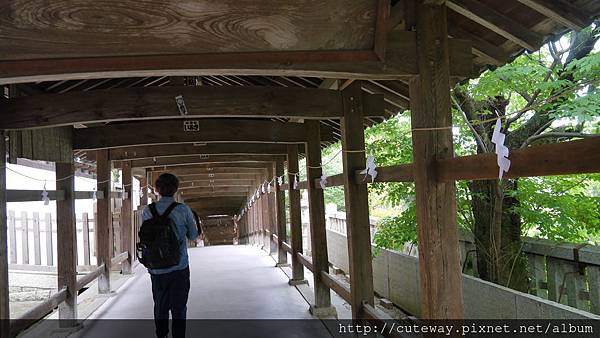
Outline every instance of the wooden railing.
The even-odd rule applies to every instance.
[[[559,243],[543,239],[523,238],[523,252],[526,256],[529,264],[528,276],[530,281],[529,293],[543,298],[597,314],[600,314],[600,247],[591,245],[581,245],[569,243]],[[470,233],[463,231],[460,237],[461,260],[464,273],[478,277],[477,264],[477,259],[473,237]],[[346,235],[346,222],[345,217],[327,214],[327,229]],[[412,246],[411,250],[403,253],[418,257],[418,250],[417,246]],[[372,227],[372,235],[376,231]]]
[[[15,336],[20,332],[27,328],[37,321],[43,318],[50,313],[66,300],[67,296],[67,288],[62,288],[47,299],[41,302],[27,311],[18,318],[11,320],[11,336]],[[94,281],[103,273],[106,268],[104,264],[102,264],[86,274],[78,278],[76,286],[78,292],[87,285]],[[119,264],[128,258],[128,252],[124,252],[112,258],[111,263],[113,265]]]
[[[11,269],[53,271],[55,270],[56,244],[56,219],[52,219],[52,214],[46,212],[42,218],[39,212],[35,212],[31,213],[23,212],[17,215],[14,211],[8,211],[8,239],[9,265]],[[95,257],[93,244],[94,242],[95,220],[89,217],[87,213],[82,213],[76,222],[77,232],[78,233],[77,248],[82,248],[82,252],[78,253],[78,265],[84,270],[90,267],[92,262],[92,257]]]

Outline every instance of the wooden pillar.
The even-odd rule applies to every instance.
[[[277,258],[277,264],[280,265],[287,264],[287,252],[283,246],[283,242],[285,242],[287,237],[286,230],[285,200],[285,192],[279,189],[278,181],[275,177],[274,188],[275,205],[276,218],[277,248],[278,255]],[[284,169],[283,162],[279,161],[275,163],[275,176],[280,177],[284,175]]]
[[[96,222],[97,238],[96,248],[97,252],[97,262],[98,266],[105,264],[105,269],[98,279],[98,283],[99,293],[110,293],[110,276],[112,253],[113,238],[112,231],[112,221],[110,188],[111,172],[110,164],[108,154],[108,150],[103,149],[96,152],[97,158],[97,191],[102,191],[105,197],[97,200],[97,218]]]
[[[6,186],[6,143],[4,131],[0,131],[0,337],[10,337],[10,312],[9,297],[8,266],[8,241],[7,236],[8,232],[7,219]]]
[[[253,245],[258,244],[257,225],[258,221],[257,217],[257,201],[255,200],[251,205],[250,209],[251,215],[250,219],[251,221],[251,244]],[[253,194],[254,192],[255,191],[250,192]]]
[[[67,291],[66,301],[59,305],[59,318],[61,321],[61,326],[74,326],[77,318],[77,279],[76,275],[77,259],[77,237],[74,198],[74,168],[72,163],[56,163],[56,189],[64,191],[65,199],[56,201],[57,221],[57,243],[60,243],[57,248],[57,273],[58,289],[66,287]]]
[[[275,192],[271,187],[271,193],[267,192],[265,196],[267,198],[266,205],[267,203],[268,227],[269,230],[268,237],[270,247],[269,250],[270,255],[277,254],[278,252],[278,243],[275,239],[273,235],[277,233],[277,213],[275,196]],[[270,185],[274,175],[276,162],[274,162],[267,168],[267,176],[266,180]]]
[[[336,312],[335,308],[331,306],[330,289],[322,280],[320,271],[329,271],[326,235],[324,197],[323,190],[315,188],[314,181],[322,176],[321,161],[320,122],[317,120],[308,120],[305,122],[307,133],[307,142],[306,146],[307,154],[306,158],[308,190],[308,196],[310,220],[311,244],[314,284],[314,296],[315,302],[311,306],[311,313],[318,317],[336,316]]]
[[[302,232],[301,209],[301,201],[300,190],[294,189],[295,174],[299,174],[298,155],[298,145],[294,144],[287,146],[287,158],[288,174],[287,178],[288,186],[289,210],[290,214],[290,239],[292,251],[291,257],[292,271],[292,277],[289,281],[289,285],[306,284],[307,282],[304,276],[304,267],[297,256],[303,252]]]
[[[265,242],[266,234],[265,230],[267,229],[266,224],[267,224],[268,216],[265,211],[265,205],[266,197],[262,193],[261,189],[259,184],[259,192],[258,196],[259,196],[257,203],[257,208],[259,223],[259,239],[261,250],[265,248],[268,242]],[[264,174],[259,176],[258,182],[261,184],[264,182]]]
[[[417,48],[419,76],[410,80],[411,123],[413,130],[413,150],[419,249],[419,258],[421,293],[421,314],[424,319],[463,318],[462,278],[459,255],[458,235],[456,220],[456,200],[454,183],[444,183],[436,179],[435,161],[453,157],[451,104],[450,99],[450,89],[446,5],[427,5],[417,0],[416,10]]]
[[[366,183],[357,184],[354,178],[355,171],[365,169],[365,151],[363,118],[364,113],[360,82],[355,82],[343,91],[344,115],[341,120],[344,185],[346,217],[351,293],[352,319],[365,318],[361,310],[363,304],[374,305],[373,279],[368,194]]]
[[[123,192],[125,195],[122,201],[121,214],[121,247],[123,252],[128,252],[128,256],[127,260],[123,261],[121,268],[123,274],[131,274],[134,251],[133,242],[132,210],[133,206],[132,199],[133,195],[132,182],[132,172],[131,161],[124,161],[122,168],[122,176]]]
[[[140,208],[144,209],[142,208],[147,205],[148,205],[148,190],[147,185],[149,184],[148,180],[148,176],[147,169],[144,170],[144,175],[140,180],[140,188],[141,192],[140,197]]]

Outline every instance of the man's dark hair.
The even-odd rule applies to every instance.
[[[172,197],[177,191],[179,186],[179,182],[178,178],[174,175],[169,173],[162,173],[157,179],[155,183],[155,187],[158,192],[161,196]]]

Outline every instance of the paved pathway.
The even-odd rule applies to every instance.
[[[287,285],[288,277],[279,269],[274,267],[274,261],[264,252],[248,246],[215,246],[190,249],[191,288],[188,304],[188,319],[201,319],[188,322],[188,337],[331,337],[321,321],[312,319],[308,311],[308,304],[296,288]],[[135,276],[95,312],[84,324],[84,329],[78,332],[74,337],[123,337],[132,338],[153,336],[153,306],[150,277],[142,266],[135,268]],[[113,319],[130,319],[125,321],[118,321]]]

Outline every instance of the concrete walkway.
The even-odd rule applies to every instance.
[[[191,289],[188,303],[188,319],[200,319],[188,322],[188,337],[331,337],[321,321],[313,319],[308,311],[308,304],[296,288],[287,285],[287,276],[278,268],[274,268],[274,261],[263,251],[247,246],[214,246],[212,247],[190,248]],[[85,321],[83,329],[76,333],[73,337],[107,337],[110,330],[110,337],[153,337],[154,327],[153,320],[153,304],[150,278],[142,265],[135,268],[135,276]],[[117,321],[113,319],[130,319],[126,321]]]

